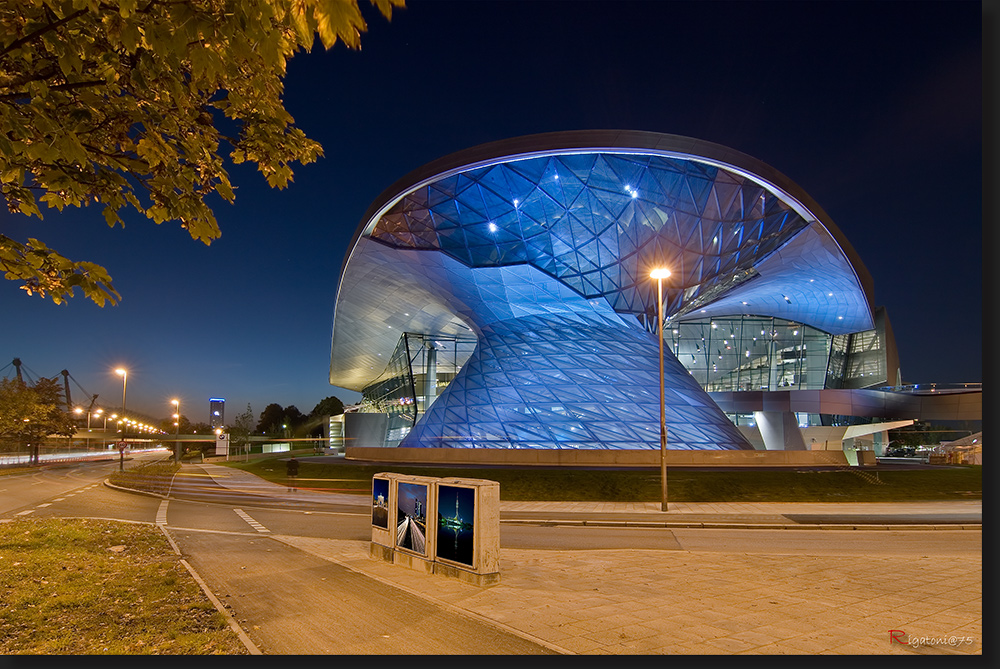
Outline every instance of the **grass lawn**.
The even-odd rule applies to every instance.
[[[152,525],[88,519],[19,519],[0,523],[0,655],[203,655],[210,654],[249,655],[246,648],[174,553],[162,532]]]
[[[674,468],[668,471],[668,487],[670,500],[681,502],[886,502],[982,499],[982,466],[957,465],[930,468],[879,470],[875,468],[830,470],[791,469],[787,470],[717,470]],[[611,470],[556,468],[462,467],[438,467],[358,464],[346,461],[323,463],[301,459],[297,487],[361,494],[370,494],[372,474],[386,471],[436,477],[457,476],[498,481],[502,501],[594,501],[655,502],[661,499],[659,470]],[[276,483],[286,484],[284,456],[221,464],[242,469]]]

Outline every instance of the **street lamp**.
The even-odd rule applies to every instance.
[[[174,399],[170,402],[174,405],[175,412],[173,416],[175,420],[175,435],[174,452],[175,462],[179,462],[180,456],[180,445],[178,440],[179,436],[179,421],[180,417],[179,406],[179,399]]]
[[[670,270],[663,268],[655,268],[649,276],[657,281],[657,293],[658,297],[657,306],[658,319],[657,336],[659,343],[659,372],[660,394],[660,451],[661,473],[661,511],[668,511],[668,496],[666,462],[666,456],[667,436],[665,418],[664,364],[663,339],[664,326],[663,313],[662,280],[671,276]]]
[[[104,429],[105,437],[106,439],[107,425],[107,424],[109,417],[106,413],[104,420]],[[118,415],[114,413],[110,415],[110,418],[112,421],[116,421],[118,417]]]
[[[103,408],[98,408],[93,414],[94,417],[101,419],[104,412]],[[105,436],[102,432],[102,450],[105,446]],[[106,415],[105,418],[105,427],[106,425]]]
[[[126,399],[127,377],[127,369],[119,368],[114,371],[123,378],[123,389],[122,414],[123,420],[126,412]],[[122,442],[119,443],[120,461],[120,471],[123,471],[124,452],[127,432],[127,421],[122,423]]]
[[[89,434],[91,430],[91,414],[88,410],[87,417],[87,430],[88,434],[86,440],[86,444],[88,451],[90,444],[90,436]],[[78,417],[81,416],[84,410],[80,407],[75,407],[74,412]]]

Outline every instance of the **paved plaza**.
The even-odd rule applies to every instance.
[[[475,617],[563,654],[774,654],[977,655],[982,653],[982,556],[910,556],[892,560],[797,552],[793,554],[629,549],[570,550],[501,549],[501,582],[486,588],[370,558],[369,542],[275,535],[276,540],[338,564],[462,615]],[[667,513],[660,512],[658,503],[501,502],[501,526],[545,518],[552,523],[746,528],[747,533],[774,527],[791,532],[820,528],[832,532],[892,533],[904,527],[937,533],[981,532],[981,501],[897,504],[671,504]],[[257,494],[331,499],[330,494],[288,490],[236,470],[210,467],[223,485]],[[869,519],[864,526],[794,523],[787,516],[826,517],[834,514]],[[979,523],[934,524],[929,518],[980,516]],[[895,518],[895,524],[879,524],[879,518]],[[368,506],[367,500],[353,497],[353,503]]]

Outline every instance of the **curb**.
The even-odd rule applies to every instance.
[[[644,528],[656,529],[667,528],[743,529],[784,530],[877,530],[883,531],[902,530],[982,530],[982,524],[806,524],[781,523],[687,522],[648,522],[626,521],[535,519],[501,519],[499,523],[515,525],[613,527]]]
[[[222,604],[190,563],[182,557],[182,552],[170,534],[165,524],[157,522],[156,527],[164,534],[172,549],[179,558],[179,562],[183,565],[216,609],[226,620],[229,626],[236,634],[250,655],[259,655],[263,654],[248,636],[230,611]]]
[[[982,523],[928,524],[917,523],[907,524],[902,523],[890,524],[847,524],[835,523],[823,524],[728,522],[682,521],[630,521],[551,519],[504,519],[500,517],[500,525],[556,526],[644,528],[655,529],[745,529],[770,530],[811,530],[872,531],[912,530],[943,531],[970,530],[982,531]],[[171,499],[168,495],[118,486],[105,479],[102,483],[109,488],[162,499]],[[278,497],[266,493],[229,488],[237,492]]]

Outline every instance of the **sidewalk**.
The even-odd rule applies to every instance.
[[[500,501],[501,523],[537,524],[618,525],[642,527],[744,527],[750,529],[816,529],[821,526],[833,529],[982,529],[982,500],[964,500],[941,502],[872,503],[714,503],[668,502],[668,512],[660,511],[660,502],[524,502]],[[241,492],[316,503],[354,506],[367,509],[371,503],[367,496],[311,490],[304,486],[290,490],[284,485],[273,483],[239,469],[210,464],[198,464],[220,485]]]
[[[969,654],[982,655],[982,551],[974,555],[930,556],[901,555],[891,563],[801,550],[792,554],[695,551],[682,549],[678,543],[655,550],[605,548],[594,550],[501,549],[501,582],[486,588],[372,559],[368,553],[369,542],[275,535],[274,539],[421,598],[429,603],[482,621],[563,654]],[[981,529],[981,502],[890,504],[675,504],[664,514],[657,504],[617,504],[501,502],[501,523],[535,523],[699,526],[728,526],[745,528],[868,529],[890,530],[917,527],[947,531]],[[203,465],[216,482],[233,489],[285,498],[369,507],[368,497],[287,489],[232,468]],[[860,518],[877,521],[857,524],[811,523],[809,519]],[[889,630],[902,630],[910,644],[892,643]],[[922,638],[935,640],[920,647],[912,643]]]

